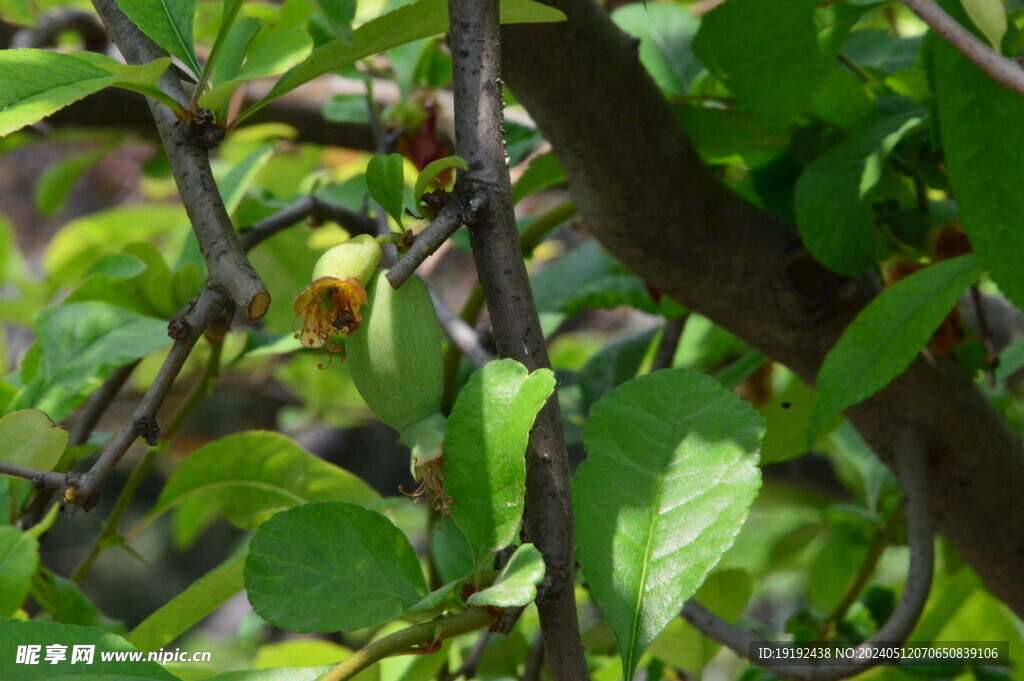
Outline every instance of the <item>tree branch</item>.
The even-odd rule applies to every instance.
[[[324,201],[313,195],[305,195],[289,206],[248,227],[241,229],[241,244],[244,250],[248,251],[257,244],[292,226],[301,221],[311,217],[321,221],[329,220],[337,223],[352,235],[361,234],[376,235],[376,226],[373,220],[364,215]]]
[[[927,483],[926,452],[921,445],[910,440],[907,434],[898,449],[898,462],[905,493],[906,515],[910,558],[905,588],[901,599],[887,621],[871,639],[858,645],[856,649],[865,651],[904,642],[913,629],[921,615],[931,587],[934,559],[934,541]],[[684,607],[682,616],[704,634],[728,647],[742,657],[749,656],[750,644],[763,640],[752,633],[728,623],[691,600]],[[870,655],[855,656],[854,663],[841,666],[824,663],[816,666],[773,666],[768,669],[774,674],[797,681],[834,681],[854,676],[879,662]]]
[[[425,259],[432,254],[464,224],[471,223],[483,208],[482,197],[474,196],[463,199],[458,191],[450,195],[447,202],[438,215],[424,230],[415,237],[407,251],[389,271],[385,276],[393,288],[399,288]]]
[[[472,327],[446,305],[432,286],[430,292],[435,308],[439,322],[452,343],[470,362],[475,368],[480,368],[494,359],[492,353],[483,346],[477,333]]]
[[[251,321],[262,317],[271,303],[266,287],[244,254],[213,177],[206,148],[197,142],[194,127],[180,122],[170,110],[160,103],[150,101],[149,105],[158,129],[177,186],[206,262],[211,285],[224,291]],[[94,5],[115,44],[130,63],[144,64],[166,55],[123,14],[114,0],[94,0]],[[160,80],[161,87],[172,97],[184,105],[188,101],[181,84],[169,69]]]
[[[969,30],[956,21],[932,0],[901,0],[904,4],[937,34],[971,61],[975,66],[1001,85],[1024,95],[1024,73],[1018,63],[1011,59],[1004,57],[978,38]]]
[[[459,176],[456,191],[479,199],[480,210],[469,223],[470,236],[476,267],[488,302],[498,355],[518,360],[531,370],[550,365],[518,239],[504,148],[498,5],[498,0],[449,0],[450,43],[453,62],[456,140],[456,153],[467,161],[469,170]],[[574,595],[574,553],[570,479],[557,396],[552,396],[538,415],[527,452],[527,486],[524,522],[526,532],[544,556],[547,572],[536,602],[554,681],[584,680],[589,677],[580,639]]]
[[[589,229],[621,262],[670,297],[713,320],[812,384],[827,352],[856,314],[878,293],[870,280],[849,280],[826,270],[804,250],[792,225],[744,201],[715,180],[701,162],[660,91],[638,61],[636,41],[622,33],[593,0],[551,0],[569,19],[559,24],[506,26],[503,57],[506,81],[539,125],[568,174],[570,191]],[[906,430],[930,450],[929,485],[933,492],[935,521],[992,590],[1020,615],[1024,613],[1024,562],[1007,560],[1007,556],[1024,555],[1024,507],[1015,491],[1024,488],[1024,452],[1020,440],[952,358],[931,363],[920,357],[899,379],[846,414],[865,439],[891,466],[897,437]]]

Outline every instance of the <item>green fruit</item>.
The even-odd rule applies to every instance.
[[[369,303],[365,306],[361,326],[347,338],[346,349],[350,371],[355,385],[367,404],[380,420],[401,432],[429,417],[429,422],[437,422],[443,390],[443,363],[441,349],[441,334],[433,304],[425,282],[417,276],[410,277],[400,289],[394,290],[385,278],[385,271],[380,271],[371,279],[368,289]],[[410,430],[410,439],[421,441],[425,436],[412,434],[424,429],[424,424]]]
[[[312,277],[314,281],[322,277],[349,278],[356,278],[364,287],[376,269],[381,257],[381,247],[373,237],[363,234],[352,238],[326,251],[319,259],[314,267]]]

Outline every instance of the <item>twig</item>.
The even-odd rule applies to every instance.
[[[518,238],[504,148],[501,81],[498,0],[449,0],[450,42],[453,61],[453,87],[455,106],[456,153],[467,161],[470,170],[458,176],[456,192],[481,199],[481,209],[469,224],[471,243],[479,276],[488,301],[498,355],[518,360],[531,370],[550,365]],[[536,601],[553,681],[581,681],[589,677],[580,637],[573,586],[575,568],[569,469],[557,396],[553,396],[540,412],[530,438],[527,454],[526,532],[544,556],[547,572]]]
[[[391,655],[408,651],[418,646],[429,646],[460,634],[490,626],[493,621],[493,615],[486,609],[472,608],[452,616],[440,618],[412,626],[375,641],[351,655],[322,677],[319,681],[344,681],[351,678],[374,663]]]
[[[1024,72],[1016,62],[999,54],[954,19],[932,0],[901,0],[904,4],[937,34],[971,61],[974,65],[1001,85],[1024,95]]]
[[[10,475],[28,480],[32,482],[34,486],[41,488],[59,488],[65,485],[66,477],[66,473],[61,473],[49,471],[43,471],[22,466],[15,464],[0,461],[0,474]]]
[[[448,307],[431,286],[430,292],[439,321],[446,334],[460,353],[465,355],[476,368],[482,367],[494,358],[491,352],[482,345],[478,334],[470,325]]]
[[[472,197],[463,205],[457,194],[451,196],[436,218],[422,232],[417,235],[408,249],[386,275],[391,286],[396,289],[400,287],[423,261],[433,253],[464,224],[471,222],[483,207],[478,197]]]
[[[170,110],[160,103],[149,101],[150,107],[178,189],[207,265],[210,285],[223,291],[253,321],[262,317],[270,305],[269,292],[245,255],[220,196],[210,168],[207,148],[218,141],[217,132],[222,137],[223,131],[216,129],[211,121],[206,124],[182,124]],[[121,11],[114,0],[92,0],[115,45],[131,64],[144,64],[165,56],[165,52],[144,35]],[[189,101],[180,82],[170,70],[161,77],[160,85],[170,96],[183,105]]]
[[[999,363],[999,355],[995,348],[992,331],[989,324],[978,284],[973,284],[970,289],[971,298],[976,312],[981,339],[986,351],[987,375],[990,388],[996,388],[996,380],[995,371]]]
[[[76,446],[85,444],[90,437],[96,425],[105,413],[141,360],[136,360],[118,368],[107,378],[96,392],[92,395],[72,429],[69,438],[69,445]]]
[[[933,533],[927,484],[926,454],[924,448],[916,442],[902,441],[897,446],[897,461],[906,499],[905,509],[910,553],[910,560],[904,594],[887,621],[871,639],[857,646],[858,651],[871,649],[877,646],[904,641],[914,628],[924,607],[932,581],[934,556]],[[728,647],[742,657],[748,657],[750,644],[761,640],[751,632],[739,628],[711,613],[694,600],[689,600],[683,608],[682,616],[704,634]],[[833,681],[854,676],[877,662],[870,654],[854,658],[858,663],[847,666],[828,665],[771,667],[771,672],[784,678],[800,681]],[[903,435],[903,441],[911,436]]]
[[[464,677],[467,681],[476,677],[476,670],[480,660],[486,649],[492,635],[492,632],[488,630],[481,633],[467,657],[459,667],[449,675],[445,677],[444,681],[457,681],[460,677]]]
[[[678,318],[667,320],[664,326],[663,334],[651,366],[651,372],[672,367],[677,349],[683,333],[689,315],[685,315]]]
[[[313,195],[305,195],[289,206],[248,227],[241,230],[241,242],[243,249],[247,251],[259,243],[303,220],[311,217],[321,220],[328,220],[336,222],[351,234],[376,234],[375,224],[367,216],[322,200]]]
[[[142,482],[145,478],[157,456],[164,448],[187,417],[206,394],[211,384],[219,374],[223,345],[223,335],[227,328],[225,324],[217,333],[217,337],[212,340],[210,354],[202,374],[176,411],[169,424],[161,435],[163,442],[159,445],[150,447],[134,469],[125,485],[120,492],[111,511],[94,541],[91,548],[70,577],[72,581],[79,582],[87,573],[98,557],[109,546],[108,540],[118,534],[121,521]]]
[[[543,637],[539,634],[535,636],[528,651],[523,674],[522,681],[539,681],[543,667],[543,663],[545,655],[544,650]]]

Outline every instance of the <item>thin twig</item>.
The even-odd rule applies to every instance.
[[[471,198],[464,207],[454,194],[449,199],[436,218],[422,232],[417,235],[408,249],[386,275],[388,281],[395,290],[400,287],[423,261],[433,253],[464,224],[474,219],[473,216],[481,210],[480,199],[476,197]]]
[[[43,471],[14,464],[0,461],[0,474],[9,475],[29,480],[33,482],[34,486],[41,488],[59,488],[64,487],[66,480],[66,474],[49,471]]]
[[[459,175],[454,193],[479,198],[481,209],[469,224],[471,244],[477,269],[488,302],[498,355],[518,360],[531,370],[551,366],[518,239],[505,154],[503,129],[498,0],[449,0],[449,8],[457,155],[465,159],[470,170]],[[569,469],[557,396],[552,396],[538,415],[527,450],[527,486],[524,523],[527,534],[545,557],[546,575],[536,601],[553,681],[580,681],[590,678],[580,638],[573,585],[575,568]]]
[[[920,618],[931,586],[934,557],[933,532],[927,484],[926,451],[919,443],[902,441],[896,447],[897,461],[905,495],[905,508],[910,558],[908,573],[903,595],[887,621],[871,639],[858,645],[856,650],[869,652],[876,647],[905,641]],[[682,616],[704,634],[728,647],[742,657],[748,657],[751,643],[764,643],[759,637],[724,620],[704,608],[694,600],[689,600],[683,608]],[[874,656],[867,654],[855,657],[855,665],[837,666],[824,663],[817,666],[795,666],[771,667],[770,671],[781,677],[798,681],[834,681],[855,676],[878,662]],[[910,435],[903,435],[905,441]]]
[[[489,630],[481,633],[470,652],[460,666],[450,674],[445,677],[444,681],[457,681],[460,677],[464,677],[468,681],[475,678],[477,666],[489,643],[492,634]]]
[[[970,289],[971,297],[976,313],[982,342],[986,351],[987,376],[990,387],[994,389],[997,383],[995,373],[999,363],[999,354],[995,347],[992,331],[989,324],[978,284],[973,284]]]
[[[685,315],[678,318],[666,320],[663,333],[651,367],[651,372],[672,367],[677,349],[683,333],[689,315]]]
[[[253,321],[263,317],[270,304],[269,292],[245,255],[219,193],[210,166],[207,149],[223,136],[223,131],[216,128],[211,120],[205,124],[192,121],[183,125],[168,108],[150,99],[149,104],[180,195],[206,262],[210,285],[223,291]],[[165,52],[140,31],[123,13],[114,0],[94,0],[93,3],[111,38],[129,63],[145,64],[166,56]],[[161,78],[160,87],[183,106],[189,101],[180,82],[169,69]]]
[[[439,644],[445,639],[471,631],[489,627],[493,621],[493,616],[487,609],[471,608],[454,615],[437,619],[412,626],[380,639],[374,641],[347,658],[322,677],[319,681],[346,681],[379,660],[397,653],[409,651],[417,647]]]
[[[329,220],[337,223],[352,235],[361,234],[377,234],[374,222],[365,215],[322,200],[313,195],[305,195],[289,206],[241,230],[241,244],[246,251],[251,250],[255,245],[308,218],[314,218],[321,221]]]
[[[135,360],[114,370],[95,393],[91,397],[83,409],[82,413],[72,429],[69,438],[69,445],[76,446],[85,444],[89,439],[96,425],[105,413],[141,360]]]
[[[444,302],[431,286],[430,292],[440,324],[455,347],[468,358],[474,367],[479,368],[491,361],[494,357],[491,352],[483,346],[476,331],[458,315],[453,312]]]
[[[904,4],[937,34],[971,61],[974,65],[1001,85],[1024,95],[1024,72],[1016,62],[999,54],[954,19],[932,0],[901,0]]]

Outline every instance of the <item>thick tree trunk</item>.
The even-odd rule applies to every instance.
[[[504,29],[504,78],[543,130],[567,171],[571,192],[587,224],[604,245],[627,266],[660,290],[707,316],[812,383],[828,349],[876,291],[870,280],[848,280],[828,272],[808,256],[791,225],[748,203],[718,184],[703,166],[659,91],[638,62],[636,41],[618,30],[594,0],[555,0],[550,3],[568,14],[568,23],[511,26]],[[883,459],[891,464],[897,435],[908,428],[927,446],[936,524],[959,549],[995,594],[1024,616],[1024,505],[1018,502],[1024,485],[1024,453],[1021,442],[952,359],[930,363],[922,357],[883,391],[846,414]]]

